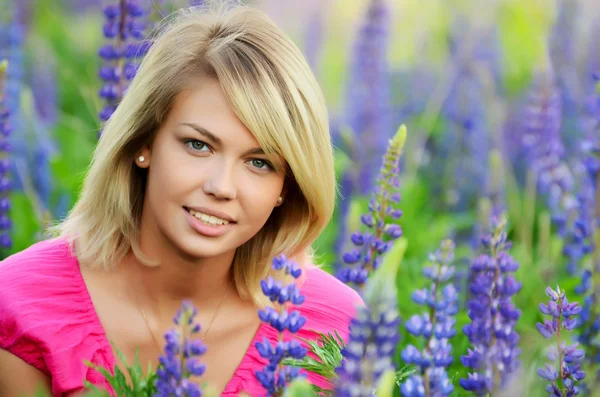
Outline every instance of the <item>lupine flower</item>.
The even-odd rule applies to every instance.
[[[486,110],[487,106],[484,87],[480,77],[473,71],[476,67],[474,60],[468,61],[458,59],[454,60],[459,70],[458,75],[454,81],[444,105],[443,111],[449,123],[445,133],[440,136],[440,148],[436,152],[434,171],[442,173],[446,176],[442,178],[436,178],[432,176],[432,180],[445,185],[440,188],[444,200],[443,205],[456,210],[464,210],[474,207],[481,191],[481,187],[486,184],[488,177],[488,161],[490,148],[490,137]]]
[[[397,304],[397,293],[395,283],[399,262],[387,261],[370,276],[365,288],[364,295],[366,307],[358,307],[356,317],[351,321],[349,341],[341,351],[343,359],[336,371],[338,375],[335,384],[335,395],[339,397],[369,397],[373,396],[383,374],[394,370],[393,358],[399,338],[398,327],[400,320]]]
[[[588,262],[581,275],[581,283],[576,289],[577,293],[584,296],[578,331],[578,340],[587,352],[586,360],[595,367],[600,361],[600,342],[597,338],[600,334],[600,317],[597,313],[600,294],[600,287],[597,283],[597,276],[600,271],[600,247],[597,242],[597,236],[600,236],[600,175],[600,139],[596,131],[596,136],[592,135],[585,141],[583,162],[585,174],[580,189],[577,211],[577,217],[569,230],[569,234],[565,238],[565,247],[563,251],[568,258],[575,261],[574,265],[580,268],[579,264],[589,257]],[[593,382],[597,382],[600,377],[600,373],[596,373]],[[597,118],[600,122],[600,110]],[[600,123],[595,126],[597,132]]]
[[[98,73],[104,84],[99,93],[106,103],[99,116],[102,121],[108,120],[125,94],[129,81],[133,79],[138,69],[139,64],[136,58],[145,56],[151,44],[143,39],[146,22],[145,17],[146,12],[138,0],[120,0],[107,5],[103,8],[105,19],[103,31],[108,43],[99,50],[99,56],[105,62]]]
[[[521,352],[517,346],[519,336],[515,330],[515,325],[521,314],[520,310],[516,309],[512,302],[512,297],[520,290],[521,284],[510,274],[517,270],[519,265],[508,252],[512,244],[507,240],[506,221],[504,217],[492,219],[491,234],[482,238],[482,244],[487,253],[474,259],[470,267],[473,277],[469,286],[471,297],[467,305],[471,323],[466,325],[463,330],[472,346],[467,355],[461,357],[462,364],[472,369],[473,373],[468,374],[468,378],[459,380],[462,388],[481,396],[491,393],[494,395],[506,384],[519,365],[518,359]]]
[[[8,176],[11,166],[10,160],[8,154],[10,151],[10,144],[7,142],[11,132],[11,127],[9,118],[10,112],[5,104],[4,95],[4,90],[6,78],[6,72],[8,65],[7,60],[0,62],[0,253],[11,247],[12,243],[9,233],[11,226],[11,222],[8,216],[8,212],[10,208],[10,203],[8,195],[11,187],[11,182]]]
[[[310,15],[306,30],[304,36],[304,53],[311,68],[317,76],[318,75],[320,55],[323,41],[324,25],[323,16],[319,10],[317,10]]]
[[[573,191],[575,181],[571,170],[564,160],[564,146],[560,135],[561,125],[562,101],[556,86],[553,70],[549,67],[537,75],[531,90],[526,109],[524,131],[522,141],[529,166],[535,173],[540,193],[546,197],[553,216],[553,221],[560,223],[560,219],[568,219],[575,205],[576,201]]]
[[[182,306],[174,318],[174,323],[179,326],[179,330],[173,329],[165,334],[165,342],[164,355],[159,358],[160,364],[157,370],[157,377],[155,384],[157,392],[153,397],[202,397],[202,392],[198,384],[194,382],[194,377],[200,377],[205,371],[205,366],[198,361],[198,357],[206,353],[206,346],[198,339],[193,338],[200,333],[200,324],[194,323],[194,319],[197,314],[197,310],[190,301],[184,301]]]
[[[369,204],[369,212],[361,217],[361,223],[371,231],[356,232],[351,235],[351,241],[356,248],[342,256],[343,260],[348,266],[337,273],[337,277],[345,283],[354,284],[360,288],[364,285],[370,272],[380,265],[383,254],[388,251],[392,243],[402,235],[402,228],[397,223],[386,223],[388,217],[395,221],[401,217],[402,213],[396,206],[400,202],[399,185],[399,166],[400,158],[406,137],[406,128],[403,124],[398,130],[394,138],[390,140],[388,149],[383,159],[383,163],[377,181],[377,186]]]
[[[0,16],[0,61],[6,61],[1,68],[0,75],[0,250],[3,257],[12,244],[9,231],[13,225],[8,215],[10,207],[9,194],[12,189],[20,188],[20,178],[11,179],[8,175],[17,175],[15,171],[15,158],[25,156],[24,145],[16,147],[15,143],[22,138],[19,134],[14,134],[15,131],[22,131],[23,122],[22,113],[20,108],[21,90],[23,79],[23,43],[25,38],[26,2],[19,2],[13,7],[5,7]]]
[[[286,285],[270,276],[265,280],[261,280],[261,287],[264,294],[273,303],[274,307],[267,307],[259,311],[259,316],[262,321],[268,324],[279,332],[279,341],[274,345],[266,338],[261,342],[257,342],[255,346],[262,357],[270,361],[264,369],[255,372],[256,377],[267,392],[267,396],[281,396],[286,386],[294,379],[302,375],[299,368],[283,366],[282,362],[286,358],[301,359],[308,353],[298,340],[284,341],[283,336],[286,330],[292,333],[297,333],[307,320],[297,310],[290,312],[288,309],[290,305],[301,305],[305,299],[294,282]],[[297,279],[301,275],[302,271],[298,264],[290,260],[283,254],[273,259],[272,265],[273,269],[293,278]]]
[[[405,363],[415,365],[420,371],[416,374],[411,376],[402,384],[400,389],[403,396],[408,397],[437,397],[448,396],[454,388],[447,375],[446,368],[453,362],[452,347],[448,340],[455,335],[455,320],[453,316],[458,312],[458,295],[452,281],[455,269],[451,265],[454,255],[454,243],[450,240],[445,240],[438,251],[430,256],[431,266],[425,267],[423,274],[431,283],[431,287],[415,291],[412,298],[414,302],[427,307],[427,312],[412,316],[405,324],[406,330],[412,335],[425,338],[426,342],[423,351],[418,350],[414,345],[409,344],[402,352],[402,358]]]
[[[385,153],[387,144],[393,129],[391,108],[390,73],[387,58],[387,50],[389,39],[391,21],[388,0],[370,0],[367,9],[367,14],[354,43],[351,58],[346,97],[348,101],[345,107],[346,114],[345,119],[347,124],[353,132],[356,143],[348,154],[355,164],[357,177],[353,191],[360,194],[367,194],[373,190],[374,178],[381,156]]]
[[[537,370],[538,376],[550,382],[545,389],[551,397],[575,396],[579,393],[579,388],[575,383],[585,378],[585,372],[581,370],[581,363],[584,357],[584,351],[578,348],[578,343],[568,346],[566,345],[564,332],[561,340],[561,331],[572,331],[577,325],[576,315],[580,313],[581,309],[576,302],[569,303],[564,293],[558,286],[555,292],[549,286],[545,292],[550,298],[547,304],[540,304],[540,311],[545,315],[551,316],[551,320],[545,319],[543,323],[537,323],[536,328],[545,339],[556,338],[556,345],[551,348],[547,356],[551,362],[559,362],[555,364],[545,363],[545,367]]]

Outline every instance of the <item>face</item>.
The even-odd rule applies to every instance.
[[[264,225],[276,206],[282,205],[277,199],[283,195],[285,174],[282,160],[264,154],[254,136],[236,116],[227,101],[217,80],[205,78],[178,95],[166,120],[160,128],[151,146],[141,149],[135,161],[139,167],[148,168],[148,177],[142,217],[142,238],[150,239],[151,244],[161,244],[175,248],[182,255],[191,259],[230,255],[240,246],[252,238]],[[144,156],[144,161],[140,161],[139,155]]]

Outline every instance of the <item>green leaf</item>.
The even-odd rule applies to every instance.
[[[402,368],[395,373],[395,381],[398,386],[400,386],[406,379],[417,371],[416,367],[412,366],[403,366]]]
[[[298,378],[300,379],[296,379],[291,383],[289,385],[284,392],[283,397],[311,397],[316,396],[312,386],[307,380],[303,378]]]
[[[296,360],[287,358],[283,361],[284,365],[289,365],[301,368],[323,376],[329,379],[334,379],[337,375],[335,370],[340,364],[343,357],[340,350],[345,347],[344,339],[335,330],[335,336],[330,333],[326,335],[320,332],[312,331],[319,335],[319,339],[315,340],[300,339],[306,342],[309,346],[309,351],[315,354],[317,358],[306,356],[301,360]]]
[[[396,378],[395,374],[393,370],[389,370],[382,374],[379,380],[377,390],[375,395],[378,397],[392,397],[394,390],[396,386]]]

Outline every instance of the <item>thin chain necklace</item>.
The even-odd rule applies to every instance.
[[[128,265],[127,267],[128,277],[134,297],[138,309],[141,313],[143,317],[147,327],[151,335],[158,352],[159,352],[159,355],[162,354],[162,350],[150,326],[146,315],[144,311],[140,306],[135,290],[131,281],[130,271]],[[212,324],[216,318],[221,306],[227,295],[229,290],[233,284],[233,280],[229,283],[229,287],[221,299],[213,316],[207,327],[207,328],[204,334],[201,338],[201,341],[205,339],[209,331]]]

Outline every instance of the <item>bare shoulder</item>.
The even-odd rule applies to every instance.
[[[11,397],[32,396],[37,390],[43,390],[50,394],[51,392],[51,383],[50,378],[39,370],[28,364],[14,355],[4,350],[0,349],[0,395],[4,397]]]

